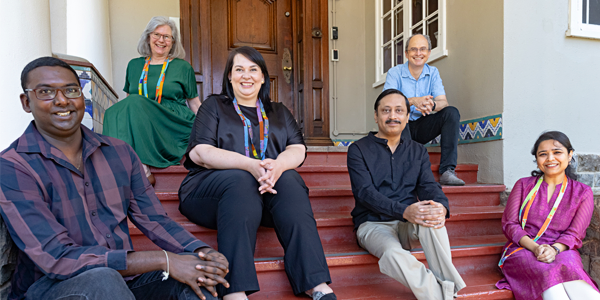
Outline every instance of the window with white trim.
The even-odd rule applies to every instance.
[[[567,32],[567,36],[571,36],[589,38],[600,39],[600,0],[570,0],[569,7],[570,8],[569,15],[569,28]]]
[[[406,59],[404,50],[406,41],[411,35],[419,33],[428,35],[431,39],[432,47],[429,62],[436,60],[447,55],[446,43],[445,12],[446,0],[376,0],[376,81],[373,86],[378,86],[384,83],[387,72],[391,67],[404,63]]]

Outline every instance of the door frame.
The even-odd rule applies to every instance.
[[[292,8],[292,40],[294,47],[293,52],[294,104],[294,115],[297,120],[301,119],[306,145],[319,146],[331,146],[329,116],[329,43],[328,0],[290,0]],[[212,93],[219,92],[213,90],[213,78],[211,62],[211,45],[212,37],[210,0],[180,0],[180,27],[182,43],[186,52],[186,59],[194,68],[199,94],[202,100]],[[299,65],[300,46],[304,50],[302,54],[302,65]],[[269,3],[280,0],[262,0]],[[302,68],[304,77],[299,81]]]

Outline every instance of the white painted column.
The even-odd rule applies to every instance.
[[[113,86],[112,73],[111,44],[108,0],[50,0],[52,41],[52,52],[57,53],[80,57],[92,63],[109,83]]]
[[[0,74],[0,89],[3,95],[2,103],[0,107],[0,151],[6,148],[21,135],[32,119],[31,115],[24,112],[20,103],[19,96],[22,92],[20,81],[21,72],[27,63],[38,57],[51,55],[51,42],[49,4],[49,0],[20,0],[16,1],[2,1],[0,8],[0,18],[6,26],[2,33],[7,46],[0,49],[0,54],[3,59],[2,70]]]

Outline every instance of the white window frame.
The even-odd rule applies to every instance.
[[[566,36],[587,38],[594,39],[600,39],[600,25],[590,24],[584,24],[582,21],[582,7],[583,1],[587,1],[589,0],[569,0],[569,27],[566,33]],[[589,1],[587,7],[589,12]]]
[[[376,64],[375,62],[376,81],[371,85],[375,88],[385,83],[387,72],[383,72],[383,57],[381,48],[383,43],[382,40],[382,34],[384,18],[382,13],[383,5],[382,1],[391,1],[389,0],[375,0],[375,29],[376,33],[375,50]],[[446,37],[447,33],[446,26],[446,0],[439,0],[437,17],[438,21],[438,43],[436,48],[432,50],[428,62],[429,63],[433,62],[449,55],[446,45]],[[403,20],[404,22],[402,35],[404,40],[411,35],[412,29],[417,27],[425,21],[425,17],[418,23],[411,27],[412,6],[411,4],[413,0],[403,0]],[[394,32],[396,26],[391,26],[392,45],[394,37],[398,35]],[[406,55],[403,55],[404,60],[403,64],[407,60]],[[392,52],[396,48],[392,46]],[[403,45],[404,49],[406,46],[404,43]]]

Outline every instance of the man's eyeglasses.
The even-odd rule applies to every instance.
[[[422,52],[426,52],[430,50],[426,47],[418,48],[412,47],[414,48],[409,48],[408,51],[413,53],[417,53],[418,51]]]
[[[41,100],[51,100],[55,98],[57,94],[57,90],[60,90],[66,98],[77,98],[81,96],[82,92],[81,87],[77,86],[68,86],[64,87],[56,88],[47,87],[32,89],[25,89],[26,92],[31,92],[31,91],[35,92],[36,97]]]
[[[161,36],[163,38],[165,42],[170,42],[174,41],[174,40],[173,36],[166,34],[165,35],[155,32],[154,32],[150,35],[156,40],[160,40]]]

